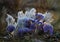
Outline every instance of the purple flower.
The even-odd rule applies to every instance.
[[[44,16],[40,14],[36,14],[36,19],[40,20],[45,18],[44,17]]]
[[[53,26],[48,24],[44,24],[43,29],[45,33],[47,32],[51,35],[53,35]]]
[[[10,32],[14,31],[15,29],[16,28],[12,25],[8,25],[10,26],[7,26],[7,31]]]
[[[23,33],[28,33],[32,31],[31,29],[27,28],[19,28],[17,33],[19,36],[23,36],[25,34]]]

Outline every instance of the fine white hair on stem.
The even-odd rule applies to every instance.
[[[19,11],[18,14],[18,19],[22,18],[24,15],[23,11]]]
[[[25,16],[29,18],[35,18],[36,10],[35,8],[31,8],[30,10],[26,10],[25,12]]]
[[[34,19],[35,18],[36,10],[35,8],[31,8],[31,9],[25,11],[25,15],[24,18],[30,19]]]
[[[26,17],[24,13],[22,12],[24,11],[19,11],[18,14],[17,25],[18,27],[22,28],[24,24],[24,22],[23,22],[25,17]]]
[[[44,17],[45,21],[50,23],[51,22],[53,21],[53,17],[52,19],[53,16],[51,12],[45,12]]]
[[[15,19],[13,18],[14,17],[8,14],[7,15],[6,21],[9,27],[9,25],[13,25],[16,29],[17,23],[15,21]]]
[[[12,24],[16,21],[15,20],[11,15],[7,14],[6,23],[7,21],[8,25]]]

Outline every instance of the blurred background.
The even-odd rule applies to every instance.
[[[12,15],[12,16],[16,18],[17,14],[18,11],[21,10],[25,11],[25,9],[30,8],[36,8],[37,12],[42,12],[43,13],[47,11],[48,10],[50,10],[54,16],[53,15],[54,21],[53,23],[52,23],[54,27],[55,31],[60,31],[60,0],[0,0],[0,34],[4,34],[5,28],[6,30],[6,25],[7,25],[5,20],[7,12],[8,13]]]

